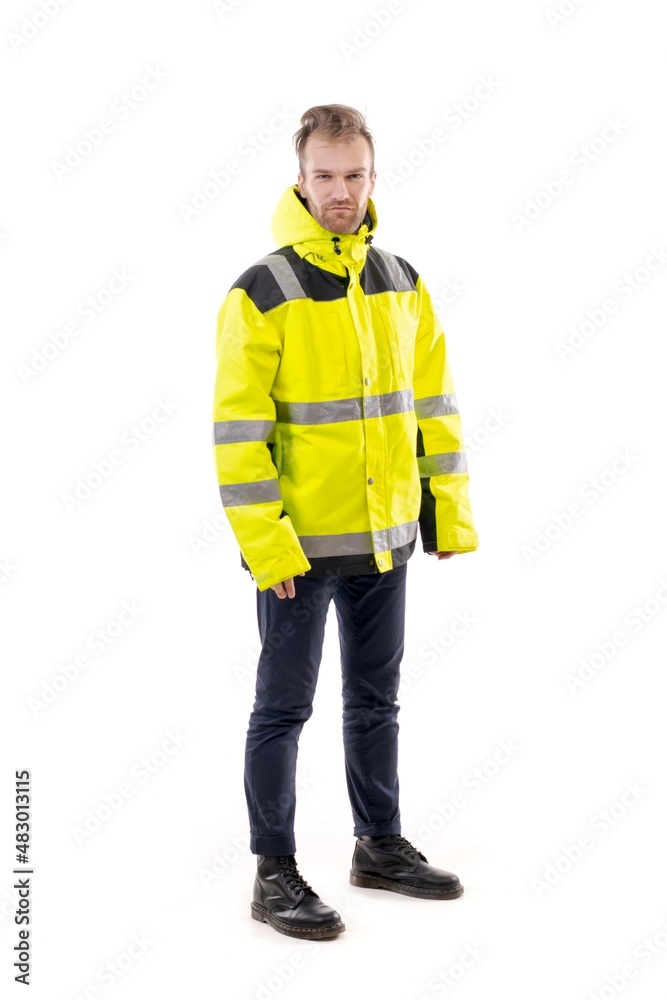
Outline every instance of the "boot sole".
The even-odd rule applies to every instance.
[[[343,923],[314,928],[296,928],[275,917],[261,905],[252,901],[251,906],[251,915],[255,920],[268,923],[277,931],[288,936],[303,939],[324,939],[336,937],[346,929]]]
[[[350,884],[359,887],[377,889],[384,889],[415,897],[433,899],[452,899],[461,895],[464,891],[464,887],[460,885],[451,889],[429,889],[414,887],[401,882],[380,876],[373,876],[362,873],[352,868],[350,874]]]

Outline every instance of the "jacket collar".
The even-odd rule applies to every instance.
[[[377,225],[377,214],[373,201],[369,197],[366,215],[357,233],[339,235],[323,228],[308,210],[295,184],[288,187],[280,198],[272,220],[272,231],[277,247],[292,246],[300,256],[315,265],[344,276],[349,266],[359,273],[363,269],[368,249]]]

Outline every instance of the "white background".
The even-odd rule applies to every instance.
[[[586,0],[556,21],[557,3],[314,3],[241,0],[230,4],[72,0],[47,17],[37,2],[3,4],[1,273],[3,282],[1,610],[3,637],[0,972],[8,995],[24,995],[14,979],[14,769],[32,770],[32,994],[36,998],[104,997],[351,998],[489,997],[652,998],[664,995],[667,967],[664,629],[667,580],[664,517],[664,325],[665,247],[664,41],[657,3]],[[345,917],[347,933],[313,948],[249,919],[253,875],[242,781],[244,743],[258,649],[254,588],[222,511],[213,466],[211,423],[216,313],[228,289],[246,267],[273,249],[270,215],[298,171],[291,139],[307,106],[347,102],[365,112],[377,143],[378,245],[411,261],[438,302],[468,445],[470,492],[481,548],[439,563],[417,548],[410,562],[400,753],[403,831],[436,865],[458,872],[467,891],[456,901],[434,903],[348,885],[353,823],[344,785],[336,624],[332,605],[314,714],[301,739],[296,855],[306,879]],[[114,129],[59,178],[56,165],[106,116]],[[211,186],[197,214],[183,212],[211,176],[235,158],[243,167],[225,188]],[[275,122],[276,109],[291,117],[250,161],[242,145]],[[137,90],[131,114],[117,108],[153,69],[152,91]],[[557,351],[586,320],[596,315],[565,359]],[[597,654],[587,680],[573,692],[566,682]],[[127,274],[127,286],[107,297],[113,270]],[[89,496],[68,507],[67,496],[89,478]],[[91,295],[100,312],[88,323],[78,308]],[[106,478],[93,475],[113,451],[121,456]],[[472,623],[454,640],[449,629],[458,614]],[[98,628],[108,637],[101,654],[89,645]],[[474,97],[482,79],[493,80],[493,93]],[[98,830],[76,835],[98,810]],[[436,128],[445,139],[420,155]],[[557,176],[569,168],[572,183],[558,189]]]

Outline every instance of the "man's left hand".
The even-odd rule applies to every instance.
[[[444,552],[428,552],[427,555],[433,555],[437,556],[439,560],[443,559],[447,559],[454,555],[459,553],[455,551],[446,551]]]

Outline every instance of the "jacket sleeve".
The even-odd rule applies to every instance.
[[[419,521],[424,552],[457,551],[470,551],[478,548],[478,539],[469,502],[467,461],[464,449],[461,420],[449,366],[445,338],[428,291],[420,276],[415,284],[419,295],[419,322],[415,346],[413,386],[415,412],[418,424],[416,451],[422,489],[422,498]]]
[[[222,503],[241,552],[260,591],[267,590],[275,584],[309,569],[311,565],[302,549],[290,518],[283,510],[278,470],[273,458],[276,410],[270,393],[281,358],[282,344],[280,334],[274,323],[261,312],[242,288],[233,287],[218,311],[216,345],[217,366],[213,406],[213,442],[216,471]]]

